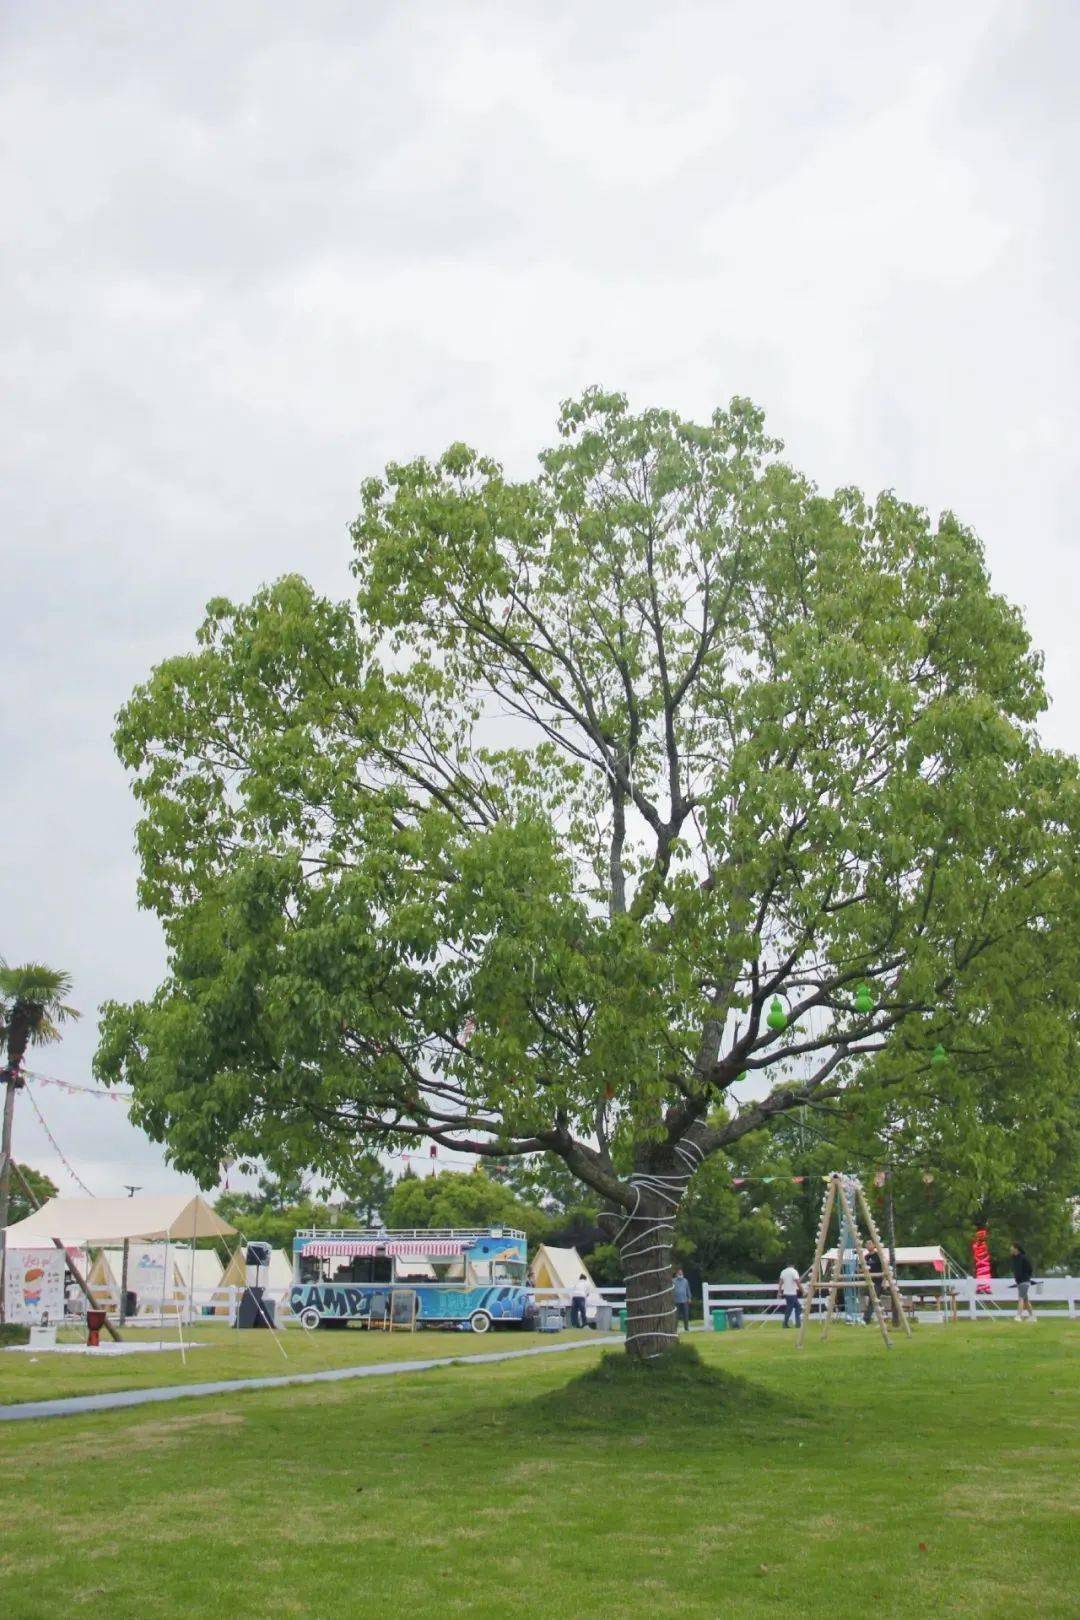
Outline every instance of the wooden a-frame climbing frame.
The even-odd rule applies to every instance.
[[[821,1338],[826,1339],[835,1311],[837,1294],[841,1289],[866,1287],[886,1348],[891,1348],[889,1325],[882,1307],[882,1295],[875,1286],[867,1261],[865,1247],[859,1226],[859,1215],[880,1256],[882,1265],[881,1281],[890,1295],[894,1315],[909,1338],[911,1331],[887,1253],[882,1244],[873,1216],[858,1178],[835,1171],[829,1175],[823,1201],[814,1254],[797,1341],[798,1348],[803,1346],[815,1294],[825,1292],[829,1297]],[[836,1212],[841,1216],[836,1266],[827,1281],[823,1279],[823,1262],[831,1219]],[[845,1225],[849,1228],[860,1277],[854,1278],[843,1274]]]

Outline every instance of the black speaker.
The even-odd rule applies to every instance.
[[[261,1268],[266,1268],[270,1265],[271,1246],[268,1242],[260,1241],[252,1241],[247,1244],[245,1254],[245,1265],[250,1266],[257,1266]]]
[[[248,1329],[273,1327],[275,1323],[275,1301],[263,1299],[264,1291],[262,1286],[245,1288],[240,1297],[235,1326],[239,1329]]]

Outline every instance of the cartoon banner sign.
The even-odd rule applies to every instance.
[[[987,1229],[979,1228],[971,1245],[977,1294],[987,1294],[992,1292],[991,1284],[992,1272],[990,1254],[987,1242]]]
[[[9,1249],[6,1254],[5,1305],[6,1321],[38,1326],[44,1322],[57,1323],[63,1320],[64,1305],[65,1255],[61,1250],[50,1249]]]

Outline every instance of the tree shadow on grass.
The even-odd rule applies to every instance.
[[[468,1424],[474,1432],[488,1427],[522,1436],[564,1437],[575,1445],[588,1436],[663,1434],[674,1441],[681,1433],[700,1432],[703,1425],[722,1425],[729,1436],[743,1431],[759,1437],[763,1428],[781,1421],[787,1426],[810,1427],[814,1416],[789,1399],[740,1376],[705,1364],[694,1346],[681,1345],[651,1363],[634,1360],[621,1351],[609,1352],[589,1369],[533,1398],[510,1402],[486,1423],[483,1414],[472,1412]]]

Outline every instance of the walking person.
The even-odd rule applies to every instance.
[[[590,1289],[589,1280],[583,1272],[573,1286],[571,1294],[570,1321],[570,1327],[583,1329],[587,1327],[587,1305]]]
[[[683,1271],[680,1267],[675,1273],[673,1285],[675,1306],[677,1315],[677,1320],[688,1333],[690,1328],[691,1287],[688,1280],[685,1276]]]
[[[869,1324],[874,1316],[874,1294],[881,1296],[883,1273],[882,1256],[873,1241],[868,1241],[865,1249],[867,1266],[873,1286],[873,1292],[868,1288],[866,1303],[863,1315],[863,1324]]]
[[[1033,1322],[1037,1320],[1031,1306],[1029,1296],[1033,1270],[1030,1259],[1021,1245],[1014,1241],[1011,1245],[1011,1257],[1014,1280],[1018,1295],[1017,1321],[1027,1320]]]
[[[793,1314],[796,1327],[801,1326],[802,1314],[801,1298],[803,1290],[799,1271],[790,1264],[782,1270],[779,1278],[778,1293],[784,1300],[784,1312],[782,1326],[786,1329]]]

